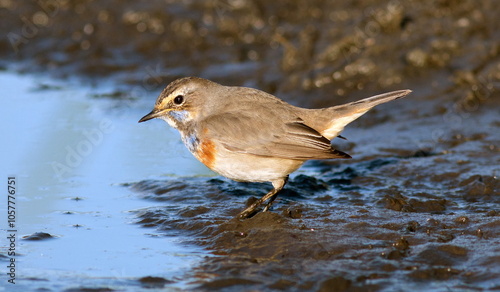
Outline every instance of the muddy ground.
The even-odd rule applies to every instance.
[[[271,185],[237,183],[221,178],[176,178],[127,184],[139,196],[164,203],[164,207],[148,208],[137,213],[137,224],[164,231],[165,236],[190,235],[190,242],[203,246],[212,254],[187,276],[198,290],[214,290],[407,291],[411,289],[434,291],[476,291],[500,289],[500,195],[500,93],[500,6],[494,1],[455,0],[417,1],[183,1],[137,1],[127,4],[120,1],[34,1],[30,3],[1,0],[0,51],[3,66],[25,72],[47,72],[59,78],[77,78],[89,83],[116,82],[116,92],[102,97],[130,101],[147,98],[152,102],[164,85],[181,76],[196,75],[226,84],[251,86],[270,92],[296,105],[315,107],[337,104],[395,89],[413,89],[412,95],[372,111],[345,130],[346,141],[333,141],[336,147],[355,157],[349,161],[324,161],[307,163],[290,181],[275,203],[273,210],[243,221],[232,219],[247,203],[266,192]],[[164,285],[168,281],[141,279],[146,283]]]

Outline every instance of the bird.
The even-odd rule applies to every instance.
[[[287,182],[290,174],[297,170],[307,160],[334,159],[350,159],[350,155],[332,147],[331,140],[339,136],[345,126],[361,116],[373,107],[408,95],[412,90],[401,90],[389,92],[341,105],[317,109],[308,109],[294,106],[269,93],[249,87],[225,86],[209,80],[197,77],[183,77],[172,82],[165,87],[155,102],[153,110],[140,119],[139,123],[157,118],[165,121],[180,132],[182,141],[192,154],[207,167],[220,175],[239,182],[271,182],[273,189],[239,213],[237,217],[241,219],[252,217],[259,211],[259,207],[267,201],[262,211],[268,211],[274,201]]]

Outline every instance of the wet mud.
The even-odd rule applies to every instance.
[[[154,99],[164,86],[178,77],[196,75],[229,85],[251,86],[267,91],[296,105],[316,107],[338,104],[386,91],[406,88],[414,90],[412,95],[371,111],[346,129],[347,141],[334,141],[335,147],[352,155],[351,161],[312,161],[303,166],[279,195],[272,210],[242,221],[234,218],[242,209],[269,189],[271,185],[238,183],[219,177],[187,177],[142,181],[126,184],[138,197],[155,202],[155,206],[136,211],[136,224],[161,231],[166,236],[188,235],[187,243],[203,246],[210,255],[186,276],[194,289],[225,291],[245,290],[330,291],[487,291],[500,289],[500,92],[500,6],[494,1],[420,1],[190,1],[139,1],[127,4],[116,1],[54,1],[31,2],[0,1],[2,66],[25,72],[47,72],[61,78],[80,78],[84,83],[115,82],[117,91],[93,97],[122,101],[128,105],[135,100]],[[160,288],[178,280],[153,277],[137,279],[138,285],[147,288]]]
[[[392,176],[399,165],[419,169],[412,175],[427,176],[418,167],[422,162],[437,157],[413,155],[408,157],[370,160],[338,165],[312,165],[309,170],[332,169],[315,176],[301,174],[294,177],[280,195],[272,211],[258,214],[248,220],[239,220],[235,218],[245,205],[264,193],[271,185],[238,183],[223,179],[191,178],[142,181],[129,186],[146,200],[161,201],[166,206],[142,210],[137,213],[137,223],[163,231],[168,235],[179,233],[192,235],[194,243],[204,246],[214,254],[193,271],[192,278],[197,290],[254,290],[375,291],[419,289],[432,290],[447,287],[453,290],[469,290],[498,289],[499,232],[500,226],[498,211],[500,183],[497,178],[482,175],[464,176],[452,172],[438,177],[429,175],[427,179],[420,179],[417,187],[408,186],[414,182],[407,178],[397,179],[399,185],[385,184],[377,177]]]

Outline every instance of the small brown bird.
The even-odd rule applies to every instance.
[[[245,218],[255,213],[257,208],[264,202],[269,200],[263,211],[268,210],[278,193],[286,184],[289,174],[295,171],[307,160],[318,159],[351,158],[348,154],[332,148],[330,141],[339,135],[346,125],[353,121],[377,105],[406,96],[411,90],[400,90],[379,95],[342,105],[319,109],[307,109],[293,106],[272,95],[253,88],[224,86],[205,79],[194,77],[186,77],[174,81],[165,88],[157,99],[153,110],[138,121],[143,122],[155,118],[160,118],[179,131],[184,143],[194,156],[209,168],[223,176],[237,181],[250,182],[272,182],[273,189],[239,214],[239,218]]]

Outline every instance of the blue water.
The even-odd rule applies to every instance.
[[[200,248],[183,243],[183,238],[163,236],[153,229],[146,229],[134,224],[134,210],[153,206],[157,203],[140,199],[121,184],[163,176],[208,175],[213,174],[190,155],[180,140],[178,134],[165,123],[158,120],[142,124],[137,123],[138,119],[150,111],[158,92],[152,92],[138,100],[98,97],[114,91],[112,85],[82,86],[79,82],[55,80],[39,75],[22,75],[10,72],[0,72],[0,116],[2,121],[0,151],[0,188],[7,190],[7,176],[15,176],[17,181],[16,200],[16,285],[8,284],[7,259],[0,257],[0,291],[27,291],[44,288],[58,290],[76,287],[108,287],[125,291],[137,291],[141,288],[135,279],[146,276],[162,277],[175,281],[171,288],[182,288],[189,284],[179,279],[206,255]],[[0,208],[0,254],[7,255],[7,233],[6,192],[2,192]],[[56,238],[42,241],[28,241],[21,238],[36,232],[47,232]]]

